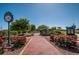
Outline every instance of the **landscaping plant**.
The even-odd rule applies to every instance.
[[[26,40],[25,36],[18,36],[16,41],[14,43],[13,47],[14,49],[21,48],[24,44],[25,46]]]
[[[55,43],[57,45],[61,47],[67,48],[70,49],[71,48],[72,49],[76,47],[78,45],[76,44],[77,36],[75,35],[66,35],[59,33],[61,32],[57,32],[55,33],[54,33],[50,35],[51,41]]]

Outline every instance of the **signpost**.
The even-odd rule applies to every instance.
[[[10,22],[14,21],[13,20],[13,17],[12,13],[8,11],[8,13],[7,11],[4,15],[4,19],[7,23],[8,21],[8,46],[11,47],[11,43],[10,32]]]
[[[76,26],[74,25],[70,26],[72,27],[66,27],[67,36],[68,35],[75,35],[75,30]]]

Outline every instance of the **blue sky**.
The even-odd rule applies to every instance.
[[[0,4],[0,28],[2,25],[3,29],[6,29],[7,27],[7,23],[5,22],[3,16],[4,18],[4,13],[7,11],[11,11],[12,12],[14,16],[14,20],[21,18],[26,18],[31,21],[30,22],[30,23],[35,24],[37,26],[42,25],[42,24],[46,25],[50,27],[58,26],[59,27],[65,28],[67,26],[72,26],[70,25],[74,24],[78,27],[76,28],[79,28],[79,4],[57,4],[59,3],[55,4],[57,3],[47,4],[43,3],[45,4],[38,4],[40,3],[34,4],[33,3],[27,4],[28,3],[24,4],[7,4],[3,3],[5,4]]]

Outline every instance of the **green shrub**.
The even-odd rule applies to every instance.
[[[18,32],[16,31],[11,31],[11,34],[14,35],[18,35]]]
[[[16,49],[21,47],[20,42],[18,40],[16,43],[15,41],[13,48],[15,48]]]
[[[21,48],[24,44],[25,46],[26,40],[27,39],[23,36],[19,36],[15,42],[14,43],[13,48],[16,49]]]
[[[13,46],[14,49],[17,49],[22,47],[23,46],[21,42],[20,41],[16,41]]]
[[[46,36],[50,34],[49,33],[48,29],[43,29],[41,30],[40,31],[40,35]]]
[[[7,36],[9,34],[7,32],[3,31],[2,32],[2,36]]]
[[[75,32],[78,34],[79,34],[79,32]]]

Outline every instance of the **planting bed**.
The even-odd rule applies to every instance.
[[[57,46],[54,42],[50,41],[50,39],[51,41],[50,36],[42,36],[47,39],[46,40],[49,42],[55,47],[64,55],[79,55],[79,53],[74,52],[76,51],[71,51],[61,47]]]
[[[3,41],[2,45],[4,46],[1,46],[0,51],[1,53],[2,51],[5,52],[0,54],[7,55],[16,55],[20,53],[20,52],[23,48],[28,42],[29,41],[31,36],[16,36],[12,35],[11,37],[12,43],[12,48],[9,49],[7,46],[8,46],[8,42],[7,44],[8,40],[7,41],[8,37],[6,36],[4,36],[1,38]]]

